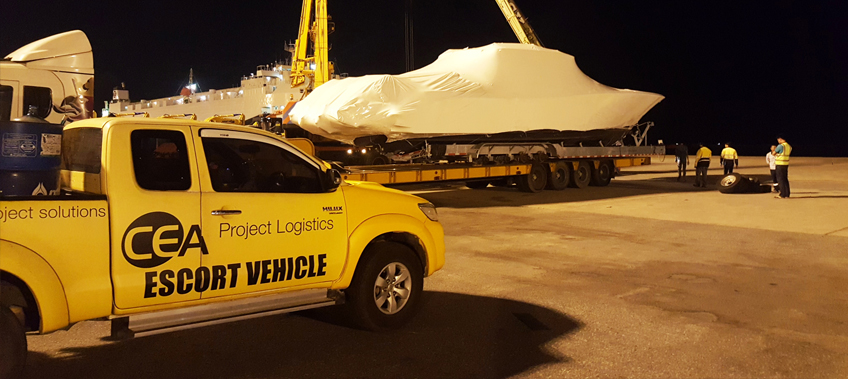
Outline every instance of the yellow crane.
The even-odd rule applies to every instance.
[[[506,18],[510,26],[518,38],[519,42],[525,44],[532,44],[543,47],[542,43],[513,0],[495,0]]]
[[[331,79],[334,69],[328,58],[328,46],[327,37],[334,29],[333,22],[328,22],[327,7],[327,0],[303,0],[302,10],[298,35],[292,54],[292,61],[291,84],[292,88],[305,84],[306,78],[310,79],[303,94],[308,94],[312,90]],[[310,42],[312,43],[312,56],[308,55]],[[313,3],[314,5],[314,22],[313,18]]]

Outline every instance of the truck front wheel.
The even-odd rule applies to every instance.
[[[2,305],[0,308],[0,378],[19,378],[22,374],[25,362],[27,351],[27,343],[24,329],[15,314],[6,306]]]
[[[355,273],[351,285],[346,291],[346,305],[349,316],[358,327],[369,330],[395,329],[409,322],[417,311],[423,287],[423,269],[420,261],[408,247],[399,243],[385,241],[376,243],[367,248]]]

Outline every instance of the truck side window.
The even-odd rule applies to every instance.
[[[52,110],[52,90],[46,87],[24,86],[23,91],[23,112],[25,115],[30,106],[35,106],[38,108],[37,115],[41,118],[47,118]]]
[[[131,143],[134,171],[137,183],[140,187],[150,190],[188,190],[191,186],[190,166],[184,134],[178,131],[160,130],[136,130],[131,133]]]
[[[100,174],[101,168],[102,129],[98,128],[69,128],[63,132],[62,144],[61,148],[62,154],[62,163],[61,167],[63,170],[78,171],[94,174]]]
[[[210,138],[204,137],[203,143],[212,186],[216,192],[274,192],[297,193],[316,193],[322,191],[317,169],[290,152],[276,146],[256,141],[230,138]]]
[[[9,121],[11,117],[11,111],[13,95],[13,87],[5,85],[0,85],[0,121]]]

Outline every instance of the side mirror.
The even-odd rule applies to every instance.
[[[331,169],[323,172],[323,177],[324,187],[326,192],[330,192],[338,188],[342,181],[341,175],[339,171],[335,169]]]
[[[338,187],[341,183],[342,181],[342,177],[339,171],[335,169],[330,169],[329,174],[331,177],[331,183],[332,183],[334,187]]]

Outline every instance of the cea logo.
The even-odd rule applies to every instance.
[[[127,261],[134,266],[141,268],[151,268],[163,264],[175,256],[184,256],[187,250],[191,248],[200,248],[203,255],[208,253],[199,225],[192,225],[186,235],[180,221],[173,215],[163,212],[153,212],[141,216],[129,225],[123,236],[122,245],[123,254]]]

